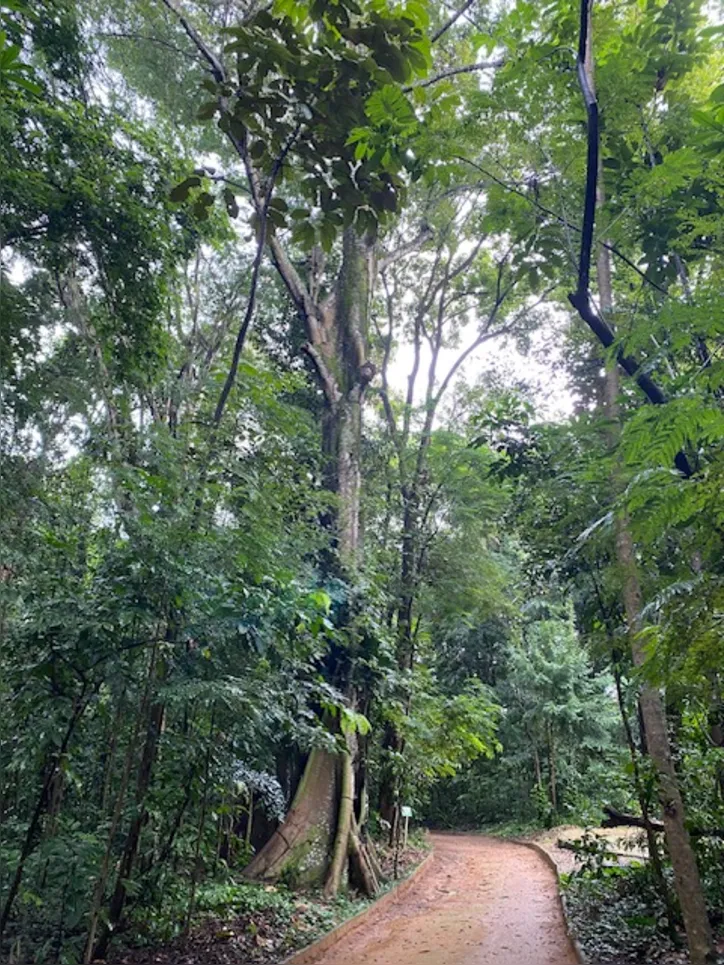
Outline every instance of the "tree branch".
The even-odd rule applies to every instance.
[[[328,369],[321,354],[313,343],[307,342],[302,347],[303,351],[308,355],[314,366],[318,374],[325,395],[330,405],[334,405],[340,398],[340,391],[334,379]]]
[[[226,78],[226,73],[222,63],[205,42],[199,33],[193,26],[174,0],[160,0],[164,5],[177,19],[187,35],[209,66],[216,80],[221,84]]]
[[[433,44],[437,42],[458,20],[462,16],[472,7],[476,0],[466,0],[466,2],[434,33],[429,41]]]
[[[97,36],[107,39],[125,39],[150,43],[163,47],[184,57],[195,60],[192,54],[163,39],[131,32],[117,31],[111,32],[100,32]]]
[[[647,821],[642,817],[621,812],[610,806],[603,806],[606,817],[601,823],[601,827],[618,827],[623,826],[643,828],[650,827],[653,831],[661,833],[665,831],[664,824],[657,821]],[[718,828],[689,828],[689,834],[693,837],[703,837],[724,838],[724,829]]]
[[[291,262],[278,239],[274,235],[268,241],[273,261],[291,297],[304,320],[311,338],[315,341],[319,334],[317,322],[317,308],[301,278]],[[214,77],[220,83],[227,80],[226,71],[221,61],[206,43],[185,15],[175,0],[161,0],[165,7],[176,17],[189,38],[209,66]],[[261,217],[265,194],[259,176],[252,163],[247,148],[245,133],[241,138],[228,131],[227,136],[243,162],[249,184],[250,193],[258,215]],[[227,107],[222,99],[222,108]]]
[[[394,323],[393,294],[390,290],[386,275],[382,273],[381,277],[385,293],[385,301],[388,323],[387,335],[385,336],[378,330],[379,336],[384,342],[384,348],[380,374],[382,384],[380,394],[393,443],[401,461],[402,454],[396,420],[389,396],[388,369],[391,352]]]
[[[577,290],[568,296],[570,302],[604,347],[609,348],[616,342],[614,332],[594,309],[590,297],[590,266],[595,218],[599,155],[599,138],[598,109],[596,99],[589,83],[586,67],[586,54],[588,43],[589,4],[593,0],[581,0],[577,62],[578,77],[588,116],[587,145],[587,169],[583,220]],[[619,347],[616,352],[616,360],[628,375],[632,376],[652,404],[661,405],[667,402],[665,394],[633,358],[624,354],[623,349]],[[687,479],[694,474],[685,452],[679,451],[674,461],[677,468]]]
[[[382,253],[377,262],[377,270],[381,273],[404,256],[418,250],[424,243],[432,239],[433,235],[432,228],[428,225],[423,225],[416,236],[393,251],[388,253]]]
[[[518,314],[511,324],[495,331],[489,331],[500,308],[512,289],[511,285],[503,291],[501,285],[501,276],[504,263],[500,264],[499,270],[498,289],[495,303],[488,317],[485,329],[460,354],[455,360],[440,386],[435,397],[435,406],[437,406],[449,386],[452,379],[461,366],[474,351],[483,344],[493,338],[508,334],[522,315]]]
[[[581,227],[573,223],[553,210],[543,205],[528,194],[515,186],[504,181],[485,169],[477,163],[461,156],[456,156],[456,159],[473,167],[485,176],[504,189],[522,198],[533,207],[555,219],[559,224],[581,235]],[[596,241],[602,246],[623,262],[640,276],[650,286],[667,297],[672,297],[668,290],[651,279],[632,261],[615,246],[605,241]]]
[[[595,222],[597,183],[599,162],[599,117],[596,96],[591,87],[586,66],[586,55],[588,47],[589,8],[591,0],[581,0],[580,8],[579,39],[577,57],[577,74],[587,113],[587,166],[584,202],[584,211],[578,272],[578,284],[577,295],[587,297],[590,289],[590,266]]]
[[[231,391],[236,379],[240,359],[248,332],[255,310],[259,279],[266,241],[268,222],[268,211],[278,173],[300,130],[298,124],[276,159],[268,180],[262,208],[258,215],[260,220],[256,255],[254,260],[246,311],[236,339],[230,368],[220,394],[214,414],[213,421],[214,426],[218,426],[222,417]]]
[[[441,81],[458,75],[477,72],[482,70],[499,68],[505,64],[505,58],[501,58],[491,61],[481,62],[459,67],[446,69],[428,79],[407,86],[402,90],[406,93],[416,89],[421,89],[429,87]]]

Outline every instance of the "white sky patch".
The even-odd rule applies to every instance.
[[[469,384],[485,381],[486,375],[495,372],[498,383],[514,384],[523,382],[528,385],[540,419],[546,421],[560,421],[569,417],[574,413],[575,399],[566,373],[560,345],[567,319],[564,312],[548,308],[549,319],[529,336],[530,347],[528,352],[522,353],[511,336],[493,339],[477,348],[460,368],[453,379],[447,395],[452,398],[456,386],[463,380]],[[407,379],[413,363],[413,348],[411,343],[398,347],[388,371],[390,386],[400,396],[407,391]],[[462,331],[459,347],[441,349],[438,364],[438,384],[444,378],[465,346],[473,341],[478,323],[472,322]],[[416,386],[415,403],[420,405],[423,401],[427,382],[427,370],[430,360],[430,347],[423,342],[421,353],[421,367]]]

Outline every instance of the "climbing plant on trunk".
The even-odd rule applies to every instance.
[[[691,960],[694,965],[704,965],[716,959],[711,929],[696,859],[686,826],[684,806],[670,748],[663,699],[650,681],[644,680],[640,697],[648,750],[656,770],[668,847],[672,862],[676,889],[686,929]],[[589,277],[595,214],[606,203],[599,147],[598,105],[595,92],[592,26],[592,0],[581,0],[578,59],[578,75],[588,114],[588,151],[585,205],[577,292],[569,298],[581,316],[608,348],[616,337],[608,338],[609,327],[605,319],[614,312],[610,250],[600,245],[596,264],[600,307],[596,312],[591,305]],[[634,665],[639,671],[646,666],[646,652],[641,637],[643,600],[633,543],[626,514],[619,513],[616,520],[615,551],[621,578],[625,617],[630,638]],[[618,405],[619,389],[618,364],[635,377],[651,402],[661,405],[666,399],[656,385],[638,371],[620,351],[605,377],[605,404],[607,417],[616,431],[620,417]],[[686,454],[680,450],[675,456],[676,467],[687,477],[693,472]]]

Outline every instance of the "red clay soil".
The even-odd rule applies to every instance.
[[[576,965],[577,958],[567,936],[553,872],[534,851],[517,844],[481,835],[433,835],[435,854],[429,866],[398,901],[368,915],[363,924],[313,961],[315,965]]]

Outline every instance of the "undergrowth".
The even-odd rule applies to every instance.
[[[133,944],[119,944],[111,961],[116,965],[176,965],[181,960],[187,965],[224,965],[243,962],[247,965],[275,965],[296,950],[316,940],[366,907],[371,901],[352,893],[341,893],[331,901],[315,891],[302,892],[293,890],[284,884],[268,885],[230,878],[199,883],[193,919],[187,928],[185,914],[188,903],[188,882],[171,884],[156,910],[142,909],[128,931],[133,937]],[[406,877],[424,856],[430,844],[422,831],[411,833],[408,849],[401,855],[398,870],[401,877]],[[393,885],[394,850],[378,843],[378,853],[385,876],[382,894]]]
[[[682,950],[687,945],[680,921],[674,924],[673,936],[668,926],[663,896],[647,862],[632,861],[624,866],[618,863],[615,854],[607,849],[605,843],[591,835],[585,835],[577,844],[580,866],[574,873],[560,876],[564,887],[569,922],[589,961],[598,965],[654,965],[688,961]],[[717,848],[717,860],[701,860],[706,856],[699,854],[713,924],[717,929],[722,926],[720,881],[721,849]],[[673,875],[669,867],[665,867],[664,872],[670,894],[674,894]]]

